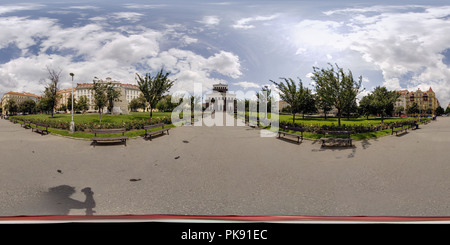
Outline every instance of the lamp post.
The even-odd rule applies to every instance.
[[[72,89],[71,98],[72,96],[71,101],[72,99],[71,108],[72,106],[71,110],[72,118],[70,126],[70,133],[74,133],[75,128],[74,119],[73,121],[74,107],[74,96],[73,85],[73,81],[74,73],[72,73],[68,74],[72,77]]]

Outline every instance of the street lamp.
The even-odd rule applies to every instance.
[[[68,74],[72,77],[72,91],[71,95],[72,99],[71,97],[72,102],[71,105],[72,103],[71,107],[72,119],[70,126],[70,133],[74,133],[75,127],[73,116],[74,112],[74,96],[73,85],[73,81],[74,73],[73,73]]]

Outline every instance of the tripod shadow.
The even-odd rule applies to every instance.
[[[93,197],[94,191],[93,193],[90,187],[83,188],[81,191],[85,196],[85,201],[79,201],[71,198],[70,196],[76,192],[74,187],[66,185],[60,185],[60,186],[49,188],[49,190],[46,194],[46,202],[47,208],[50,208],[52,213],[64,215],[68,215],[71,209],[86,209],[86,215],[92,215],[96,212],[93,209],[96,205],[95,201]]]

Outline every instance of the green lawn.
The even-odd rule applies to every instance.
[[[102,114],[102,124],[117,124],[122,125],[122,123],[131,122],[140,122],[146,124],[150,117],[148,112],[133,112],[127,115],[116,115]],[[300,115],[296,117],[295,122],[307,126],[338,125],[338,118],[326,118],[305,117],[305,120]],[[57,122],[63,122],[67,124],[71,122],[71,113],[66,114],[54,114],[53,118],[47,114],[41,114],[22,116],[18,116],[18,120],[25,119],[33,119]],[[361,126],[379,125],[381,122],[381,118],[353,118],[348,120],[345,118],[341,118],[341,125],[353,126],[354,125]],[[69,134],[68,130],[53,128],[48,129],[51,133],[78,138],[83,138],[87,139],[95,136],[89,131],[77,131],[72,134]],[[79,123],[99,123],[99,113],[87,113],[85,114],[74,114],[74,120],[76,124]],[[379,137],[391,133],[391,128],[374,132],[352,134],[351,137],[356,140],[360,140]],[[145,130],[141,129],[133,129],[126,132],[125,135],[129,137],[137,137],[144,134]],[[153,120],[158,120],[158,118],[171,118],[171,112],[153,112]],[[303,137],[311,139],[319,139],[324,135],[309,132],[305,132]],[[280,122],[292,122],[292,115],[286,114],[280,114],[279,117]],[[384,123],[398,122],[404,120],[411,119],[409,118],[385,118]],[[169,125],[166,127],[174,127],[174,125]],[[270,120],[271,116],[269,113],[268,117]]]
[[[150,116],[149,112],[132,112],[127,115],[118,115],[102,114],[102,123],[114,123],[131,121],[140,120],[149,120]],[[30,119],[52,120],[56,121],[65,122],[71,122],[71,116],[70,112],[65,114],[54,114],[53,118],[48,114],[41,114],[27,115],[26,117]],[[84,114],[74,114],[74,123],[87,123],[91,122],[98,123],[100,122],[100,117],[98,113],[88,113]],[[153,112],[153,119],[164,117],[171,117],[171,112]]]

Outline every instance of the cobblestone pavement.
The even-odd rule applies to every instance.
[[[218,215],[295,215],[318,216],[450,216],[450,118],[439,117],[436,121],[400,136],[386,136],[376,139],[355,142],[354,147],[322,148],[318,141],[304,140],[300,145],[294,140],[271,137],[261,137],[261,130],[245,126],[222,126],[208,127],[184,126],[171,129],[170,134],[152,138],[151,142],[142,138],[130,139],[126,146],[119,144],[92,146],[90,141],[73,139],[54,135],[41,135],[5,120],[0,120],[0,216],[35,215],[108,215],[141,214]]]

